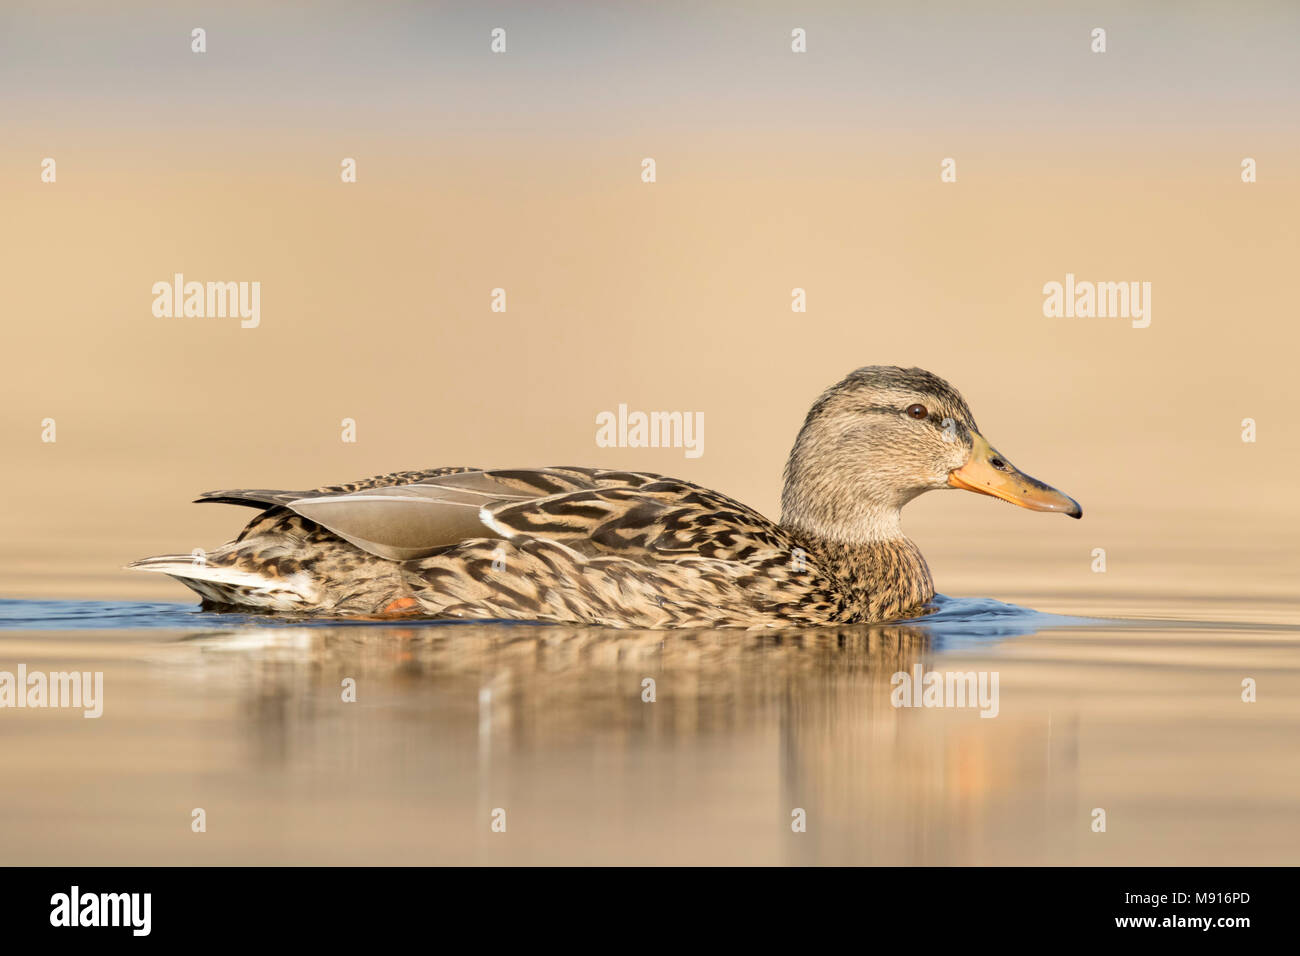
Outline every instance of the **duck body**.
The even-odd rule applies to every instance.
[[[891,619],[929,602],[934,592],[924,560],[910,542],[848,548],[783,528],[736,500],[689,482],[654,474],[575,467],[486,470],[453,467],[394,473],[309,491],[236,490],[207,493],[197,500],[263,507],[235,541],[205,555],[200,565],[187,555],[145,559],[132,567],[172,574],[197,592],[209,607],[366,617],[406,616],[558,622],[629,628],[807,626]],[[479,522],[478,533],[447,544],[437,538],[462,534],[460,522]],[[386,516],[389,510],[427,513],[423,519]]]
[[[941,379],[923,370],[868,366],[826,391],[810,411],[786,466],[782,522],[775,522],[736,500],[693,483],[654,474],[583,467],[487,470],[459,467],[404,471],[306,491],[251,489],[209,492],[196,500],[256,507],[259,513],[234,541],[199,556],[167,555],[137,561],[129,568],[170,574],[200,594],[206,607],[360,618],[412,617],[535,621],[627,628],[778,628],[879,622],[916,615],[933,598],[934,587],[924,558],[899,527],[898,512],[908,499],[934,487],[965,487],[1041,510],[1079,511],[1073,500],[1010,467],[979,435],[963,400]]]

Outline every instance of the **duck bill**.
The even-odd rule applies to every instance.
[[[1021,472],[989,445],[983,437],[975,432],[971,458],[965,465],[949,473],[949,486],[992,496],[1030,510],[1048,512],[1062,512],[1076,519],[1082,517],[1082,509],[1075,500],[1046,484]]]

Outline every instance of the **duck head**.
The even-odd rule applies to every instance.
[[[1017,469],[983,437],[962,395],[940,377],[921,369],[874,366],[858,369],[822,394],[808,414],[786,465],[781,524],[846,544],[900,538],[899,513],[904,504],[926,491],[957,488],[989,495],[1031,510],[1060,512],[1079,519],[1083,511],[1075,500]]]

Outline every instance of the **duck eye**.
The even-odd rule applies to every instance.
[[[928,412],[924,405],[918,404],[913,404],[906,409],[907,414],[914,419],[921,420],[928,417]]]

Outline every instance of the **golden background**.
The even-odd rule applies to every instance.
[[[1296,592],[1296,291],[1300,76],[1294,47],[1300,15],[1292,5],[1168,4],[1135,14],[1122,5],[953,4],[687,5],[304,5],[202,5],[11,4],[3,15],[3,334],[0,595],[190,599],[173,581],[117,570],[133,557],[213,546],[235,535],[249,512],[187,503],[195,493],[219,487],[308,487],[406,467],[585,464],[655,470],[710,485],[777,517],[782,463],[804,414],[820,390],[861,364],[923,365],[961,388],[988,438],[1020,467],[1077,497],[1086,513],[1077,524],[956,493],[923,497],[903,515],[944,592],[1026,600],[1043,609],[1122,613],[1125,597],[1162,591],[1275,598]],[[243,330],[236,319],[154,318],[151,285],[178,272],[195,281],[261,281],[261,327]],[[1044,318],[1042,286],[1070,272],[1080,279],[1152,282],[1152,321]],[[596,448],[595,414],[618,407],[704,412],[706,450]],[[507,28],[508,53],[489,53],[489,30]],[[1108,53],[1089,52],[1092,27],[1108,29]],[[808,30],[808,54],[790,53],[792,27]],[[808,313],[791,313],[791,288],[807,289]],[[192,27],[207,29],[207,53],[190,53]],[[358,183],[340,182],[342,158],[357,159]],[[940,183],[942,158],[957,160],[958,182]],[[57,183],[39,181],[44,156],[57,159]],[[1239,180],[1245,156],[1258,161],[1258,183]],[[507,289],[508,312],[489,310],[493,288]],[[1240,441],[1244,417],[1258,420],[1258,442]],[[356,419],[358,442],[340,441],[342,418]],[[657,183],[640,182],[645,156],[657,160]],[[44,418],[57,420],[57,443],[40,441]],[[1097,547],[1107,549],[1107,574],[1089,570]]]

